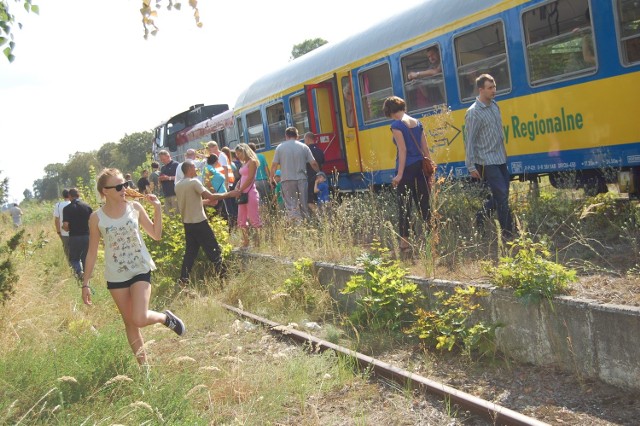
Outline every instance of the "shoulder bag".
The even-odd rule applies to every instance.
[[[248,192],[241,192],[240,196],[237,198],[236,203],[239,205],[248,203]],[[252,188],[255,183],[255,181],[254,181],[249,188],[249,190]],[[237,185],[238,189],[240,186],[240,182],[242,181],[238,181]]]
[[[426,156],[415,137],[409,126],[404,125],[409,129],[409,133],[411,137],[418,148],[418,150],[422,155],[422,171],[427,179],[433,180],[433,176],[436,171],[437,165],[431,158]]]

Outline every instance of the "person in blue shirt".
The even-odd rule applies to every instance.
[[[396,160],[396,174],[392,179],[391,184],[396,189],[398,207],[400,246],[401,256],[408,258],[412,256],[412,250],[409,240],[411,225],[410,219],[411,215],[412,201],[416,204],[424,221],[428,228],[430,221],[430,198],[429,177],[424,174],[423,167],[423,159],[431,160],[422,123],[417,119],[406,114],[406,104],[404,100],[396,96],[392,96],[385,99],[383,106],[384,115],[392,119],[391,128],[393,142],[396,146],[397,153]]]
[[[315,177],[314,192],[317,197],[317,204],[318,208],[321,212],[325,209],[325,205],[330,202],[329,191],[329,187],[326,174],[323,172],[317,172]]]
[[[207,171],[206,175],[210,177],[208,182],[205,182],[205,187],[215,194],[216,193],[222,194],[227,192],[225,184],[225,177],[224,173],[225,169],[220,165],[218,156],[212,153],[206,160],[207,164],[205,167]],[[223,218],[228,221],[229,219],[228,211],[226,201],[228,200],[225,199],[221,200],[217,200],[208,202],[209,200],[202,202],[206,205],[213,206],[218,214]]]

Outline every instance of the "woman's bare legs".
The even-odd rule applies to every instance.
[[[165,323],[166,319],[166,315],[158,312],[148,310],[151,291],[150,283],[143,281],[138,281],[127,288],[109,290],[120,312],[124,322],[128,341],[137,359],[140,364],[146,364],[146,353],[144,350],[144,341],[140,329],[149,325],[157,323]]]

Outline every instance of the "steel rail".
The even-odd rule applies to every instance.
[[[312,335],[280,324],[226,304],[221,304],[224,308],[241,316],[270,327],[271,331],[283,334],[301,343],[308,343],[314,351],[332,350],[337,353],[353,358],[361,369],[369,369],[379,376],[393,381],[403,386],[418,390],[422,392],[438,395],[444,399],[457,404],[485,418],[496,425],[515,425],[540,426],[548,424],[501,406],[435,381],[394,366],[363,354],[318,338]]]

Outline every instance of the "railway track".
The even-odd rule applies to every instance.
[[[242,317],[267,327],[271,332],[283,335],[300,343],[309,344],[313,351],[322,351],[331,350],[337,353],[354,359],[360,369],[372,371],[377,377],[393,381],[404,387],[414,389],[426,394],[432,394],[458,405],[484,418],[495,425],[523,425],[540,426],[548,424],[507,408],[413,373],[352,350],[318,338],[312,335],[280,324],[226,304],[221,304],[224,308]]]

